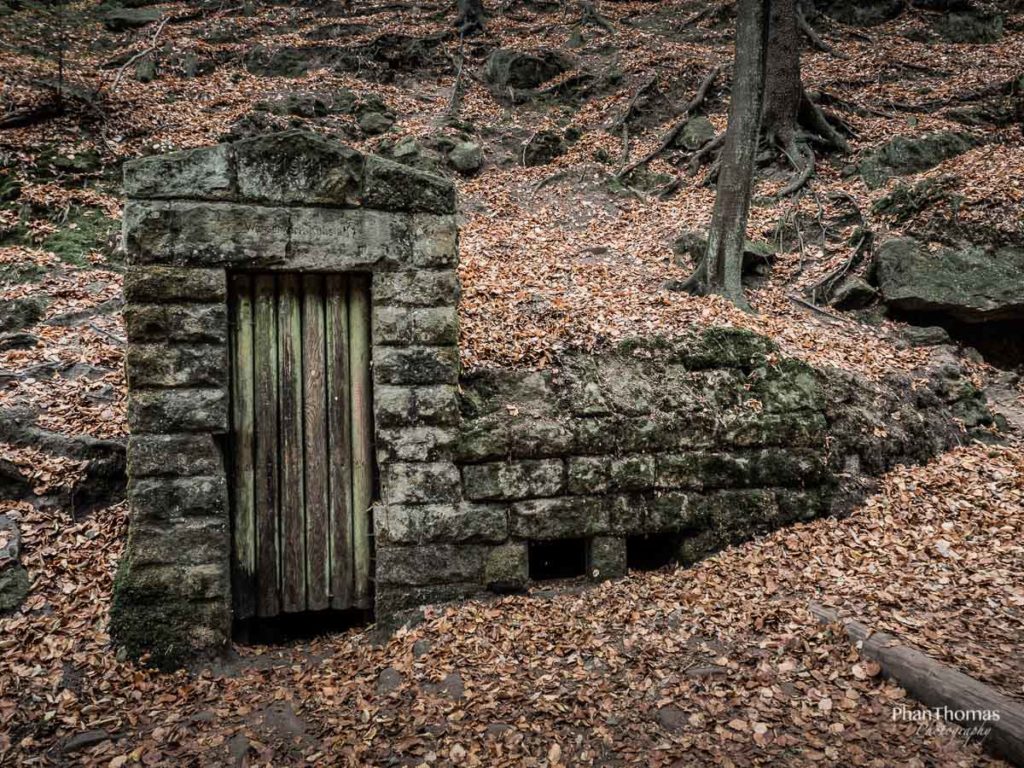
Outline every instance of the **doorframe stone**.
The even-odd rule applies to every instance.
[[[371,275],[371,302],[374,435],[378,477],[375,519],[408,505],[457,506],[461,499],[460,473],[452,458],[458,430],[458,248],[454,186],[448,181],[301,131],[288,132],[136,160],[125,164],[124,244],[127,255],[124,316],[127,336],[129,538],[115,584],[110,635],[134,657],[146,654],[160,666],[176,666],[195,655],[223,650],[231,638],[230,512],[226,450],[229,421],[227,274],[231,271],[345,272]]]

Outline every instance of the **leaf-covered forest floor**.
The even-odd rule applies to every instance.
[[[7,307],[39,304],[22,330],[35,338],[0,352],[0,409],[29,409],[43,431],[117,438],[125,433],[117,162],[135,155],[214,143],[245,118],[262,128],[304,125],[387,155],[408,135],[426,146],[439,135],[480,142],[487,160],[479,175],[457,179],[461,205],[462,351],[465,366],[556,365],[559,351],[720,322],[772,335],[787,353],[875,378],[918,370],[937,352],[905,343],[901,325],[877,315],[816,310],[793,298],[851,256],[855,226],[870,226],[879,241],[919,225],[950,197],[900,223],[872,209],[899,181],[871,190],[848,167],[892,136],[951,130],[972,134],[977,146],[905,182],[935,178],[958,197],[957,222],[1009,241],[1022,237],[1024,142],[1019,125],[957,122],[962,97],[1019,76],[1024,55],[1024,14],[1010,12],[999,43],[966,46],[934,39],[931,15],[912,9],[888,24],[862,30],[822,20],[818,28],[843,57],[806,50],[804,76],[808,90],[824,92],[855,133],[849,157],[819,155],[815,179],[798,198],[769,199],[793,173],[783,166],[764,168],[749,232],[751,240],[781,246],[771,270],[749,293],[757,315],[742,314],[723,301],[664,290],[667,282],[685,279],[692,265],[674,259],[672,241],[709,222],[714,190],[685,172],[691,153],[673,149],[621,183],[612,178],[623,157],[623,132],[606,130],[654,75],[653,97],[628,126],[631,159],[653,148],[714,65],[725,67],[701,111],[724,129],[731,41],[729,5],[691,2],[598,4],[612,30],[581,23],[581,7],[513,4],[467,43],[459,119],[446,120],[459,53],[449,5],[259,6],[252,15],[183,3],[158,6],[171,18],[158,36],[157,80],[142,84],[121,64],[150,46],[157,24],[114,34],[92,20],[72,26],[69,114],[30,127],[0,131],[1,181],[19,188],[13,200],[0,186],[0,298]],[[425,622],[379,645],[362,629],[285,646],[237,647],[233,662],[201,673],[165,675],[116,659],[105,635],[111,583],[127,524],[123,503],[73,518],[67,502],[83,470],[79,462],[38,449],[0,445],[0,449],[36,486],[36,502],[2,502],[0,512],[18,518],[33,589],[20,611],[0,620],[0,764],[233,764],[729,764],[974,765],[988,762],[975,748],[891,718],[892,707],[915,704],[806,611],[812,598],[882,628],[1016,697],[1024,698],[1020,638],[1024,632],[1024,462],[1018,441],[999,446],[967,445],[924,467],[899,468],[884,479],[882,490],[847,520],[817,520],[726,551],[690,569],[639,574],[598,586],[433,609]],[[576,58],[563,90],[518,105],[482,81],[484,59],[495,47],[561,49]],[[55,68],[33,49],[39,42],[16,15],[0,19],[4,109],[38,105]],[[364,137],[351,113],[312,117],[252,114],[256,102],[310,92],[330,106],[344,87],[368,104],[374,93],[398,119],[384,136]],[[251,74],[244,65],[256,46],[357,49],[357,59],[292,78]],[[441,38],[407,60],[368,44],[384,34]],[[540,166],[522,167],[523,146],[559,136],[566,151]],[[980,386],[997,375],[977,355],[964,360]],[[66,739],[89,730],[97,742],[65,753]],[[1011,383],[1007,403],[1021,408],[1021,385]],[[675,177],[682,183],[663,200],[655,193]]]

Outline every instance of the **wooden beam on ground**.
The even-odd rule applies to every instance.
[[[839,619],[835,611],[814,603],[808,607],[813,616],[823,623],[839,623],[863,656],[878,662],[883,673],[925,706],[972,714],[962,719],[950,719],[954,724],[966,728],[977,728],[988,732],[979,740],[988,751],[1018,766],[1024,766],[1024,706],[992,688],[906,645],[901,645],[898,639],[884,632],[876,632],[854,619]],[[978,713],[998,713],[998,720],[986,719]]]

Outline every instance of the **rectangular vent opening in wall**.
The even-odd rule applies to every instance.
[[[675,566],[678,562],[682,535],[678,532],[660,532],[655,534],[642,534],[628,537],[626,547],[627,568],[631,570],[646,571],[653,571],[669,566]]]
[[[532,581],[540,581],[580,577],[586,573],[586,539],[582,538],[563,539],[529,542],[529,576]]]

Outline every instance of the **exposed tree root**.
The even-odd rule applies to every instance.
[[[626,166],[616,173],[616,178],[621,179],[637,168],[646,164],[670,147],[685,125],[691,115],[704,101],[711,86],[720,73],[721,68],[716,66],[703,80],[694,97],[684,109],[679,120],[666,133],[658,147],[646,155]]]
[[[805,186],[813,174],[815,167],[815,157],[812,149],[806,144],[797,144],[793,142],[789,148],[783,150],[798,173],[793,179],[775,195],[780,198],[794,194]],[[797,157],[801,158],[803,162],[797,163]]]
[[[822,138],[835,149],[846,154],[850,151],[850,146],[845,137],[831,124],[823,111],[809,97],[806,92],[802,90],[798,118],[798,123],[812,133]]]
[[[799,28],[817,50],[828,53],[841,59],[849,59],[849,56],[837,50],[832,46],[825,42],[809,23],[806,18],[799,3],[796,5],[796,11],[797,21]]]
[[[691,177],[696,175],[701,165],[718,152],[724,143],[725,137],[725,132],[722,132],[694,154],[689,163],[687,172]]]
[[[844,263],[821,279],[810,288],[810,294],[812,302],[820,300],[829,301],[836,287],[844,277],[859,266],[871,252],[873,248],[874,238],[873,231],[866,229],[862,229],[861,234],[853,253]]]
[[[652,74],[638,89],[628,104],[624,112],[610,125],[608,130],[614,132],[629,121],[640,99],[657,81],[657,74]]]
[[[591,0],[581,0],[582,15],[578,25],[587,25],[599,27],[610,33],[614,33],[616,28],[604,17],[599,12]]]

